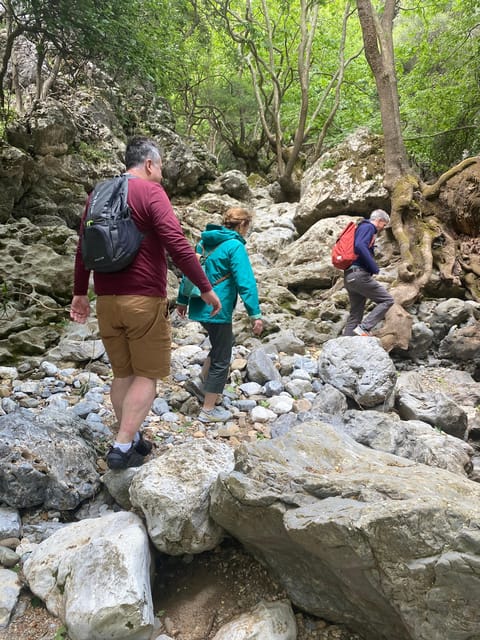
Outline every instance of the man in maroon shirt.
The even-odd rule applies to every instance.
[[[107,464],[112,469],[121,469],[142,464],[144,457],[150,453],[153,444],[143,438],[140,429],[156,395],[156,379],[166,377],[170,371],[171,329],[168,314],[167,283],[167,252],[179,269],[199,287],[203,301],[212,307],[212,317],[221,309],[221,304],[183,232],[161,183],[162,177],[162,164],[160,151],[152,139],[137,136],[128,143],[125,157],[126,171],[131,177],[128,183],[128,201],[135,223],[144,236],[140,249],[132,263],[123,271],[112,273],[94,272],[93,278],[99,331],[111,364],[113,373],[110,396],[119,427],[117,437],[107,455]],[[90,273],[82,263],[81,240],[85,208],[75,260],[74,289],[70,315],[75,322],[85,323],[90,313],[90,303],[87,295]]]

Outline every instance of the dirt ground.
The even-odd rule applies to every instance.
[[[5,629],[0,629],[0,640],[67,640],[68,636],[63,633],[64,627],[59,619],[49,614],[43,603],[30,592],[26,589],[21,595],[11,619],[9,626]]]
[[[262,600],[271,601],[286,598],[285,591],[274,582],[265,569],[242,548],[236,541],[229,539],[215,550],[194,556],[176,557],[161,555],[157,558],[153,583],[154,612],[161,624],[152,635],[152,640],[163,633],[177,640],[211,640],[220,627],[236,616],[252,608]],[[29,592],[24,592],[8,628],[0,631],[0,640],[69,640],[62,623],[47,612],[43,604]],[[297,640],[362,640],[345,630],[296,611],[298,633]]]

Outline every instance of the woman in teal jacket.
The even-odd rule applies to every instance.
[[[215,316],[211,316],[211,308],[198,297],[187,298],[179,293],[177,300],[177,310],[180,316],[184,317],[188,308],[188,317],[192,320],[200,322],[207,332],[211,343],[211,349],[203,368],[204,382],[203,386],[204,400],[199,419],[203,422],[222,422],[232,417],[229,411],[215,405],[218,395],[222,393],[228,377],[233,341],[232,318],[239,294],[252,322],[253,333],[258,336],[263,329],[256,282],[245,245],[245,238],[252,220],[252,215],[248,210],[241,208],[229,208],[223,216],[223,225],[208,224],[196,249],[197,254],[206,256],[204,267],[206,274],[221,302],[222,308]]]

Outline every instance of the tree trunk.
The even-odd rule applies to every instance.
[[[54,84],[58,76],[62,60],[60,54],[57,54],[55,58],[53,67],[49,74],[48,78],[43,82],[40,99],[45,100],[50,90]]]
[[[467,159],[438,179],[434,185],[423,184],[410,167],[402,135],[392,33],[397,0],[385,0],[382,14],[375,11],[370,0],[356,0],[363,37],[366,57],[375,79],[378,93],[384,138],[385,166],[385,185],[391,196],[391,229],[400,251],[400,261],[398,267],[398,278],[391,291],[396,303],[387,314],[384,326],[378,334],[387,350],[397,347],[407,349],[411,331],[411,319],[405,310],[416,301],[430,282],[435,267],[438,271],[442,281],[451,285],[466,286],[473,299],[477,299],[474,287],[468,284],[468,279],[461,280],[458,272],[459,264],[457,243],[450,227],[433,215],[428,200],[437,195],[445,182],[479,159]]]
[[[411,172],[401,130],[398,89],[397,84],[393,46],[393,22],[396,4],[396,0],[386,0],[381,18],[374,10],[370,0],[357,0],[357,8],[363,36],[366,58],[374,76],[378,93],[384,137],[385,163],[385,186],[392,190],[397,179],[407,173]]]
[[[37,45],[36,77],[36,99],[40,100],[42,95],[43,89],[43,76],[42,71],[43,65],[45,58],[46,53],[42,43]]]
[[[14,55],[12,55],[11,63],[12,71],[12,83],[15,96],[15,100],[16,110],[17,114],[22,115],[24,110],[23,103],[23,95],[22,88],[20,84],[18,66]]]
[[[12,58],[15,39],[24,32],[24,27],[15,24],[13,19],[14,13],[10,1],[5,4],[5,13],[6,35],[0,65],[0,112],[3,117],[5,117],[5,112],[7,108],[4,90],[4,83],[8,68],[8,65]]]

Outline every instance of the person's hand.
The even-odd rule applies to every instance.
[[[176,306],[176,310],[179,316],[183,318],[186,316],[187,306],[187,305],[177,303]]]
[[[83,324],[87,321],[88,317],[90,314],[90,302],[87,295],[78,295],[73,297],[71,304],[70,312],[70,316],[73,321]]]
[[[213,307],[212,312],[211,310],[210,316],[214,316],[221,310],[222,306],[220,300],[217,295],[213,290],[201,294],[201,299],[208,305]]]
[[[263,329],[263,323],[262,319],[257,319],[253,321],[252,330],[255,335],[259,335],[262,333]]]

